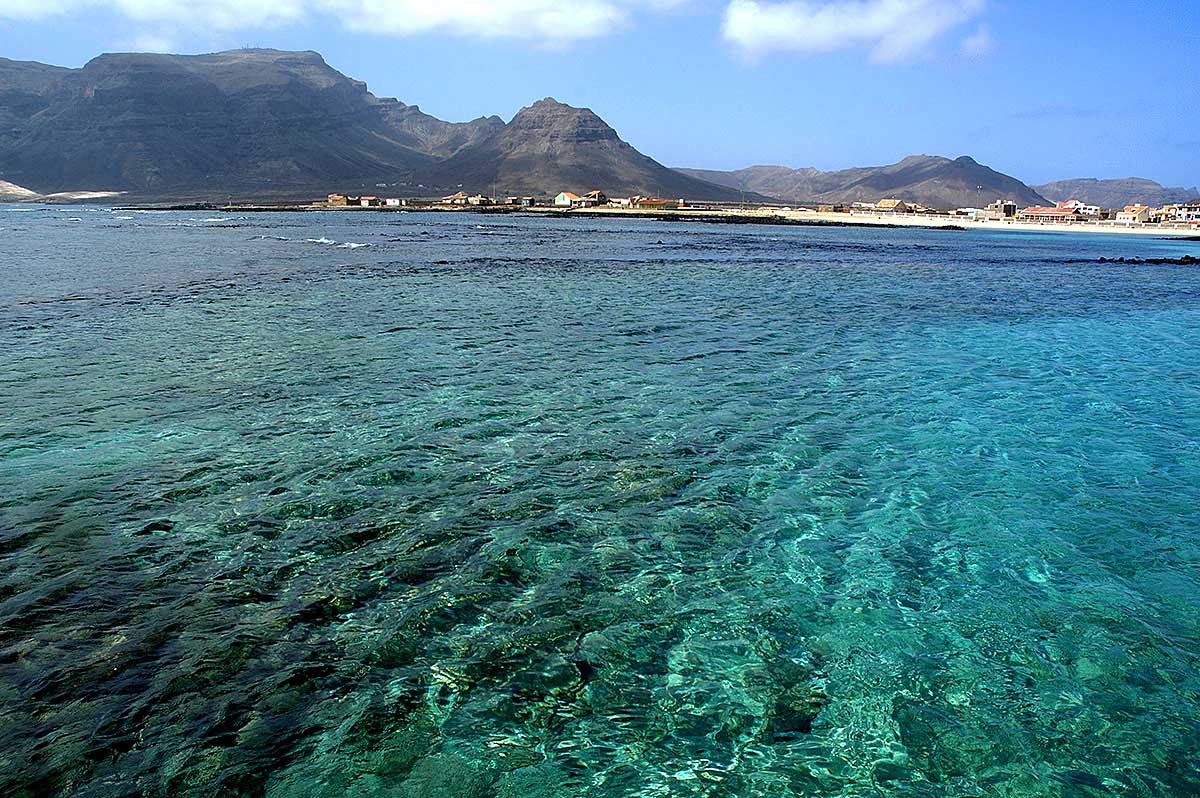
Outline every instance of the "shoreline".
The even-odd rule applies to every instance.
[[[469,207],[425,205],[393,207],[330,206],[324,203],[289,204],[252,204],[221,206],[207,203],[120,205],[113,210],[205,211],[231,213],[306,212],[385,213],[456,213],[480,215],[508,215],[513,214],[562,218],[606,218],[649,219],[717,224],[747,224],[828,227],[866,227],[886,229],[914,228],[946,231],[1011,232],[1031,232],[1146,236],[1185,240],[1200,240],[1200,227],[1193,228],[1107,225],[1095,223],[1073,224],[1040,223],[1016,221],[978,221],[965,218],[840,212],[796,211],[773,208],[698,208],[664,209],[519,207],[497,206]]]

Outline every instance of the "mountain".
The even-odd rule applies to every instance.
[[[254,49],[195,56],[144,54],[103,54],[77,70],[1,60],[0,69],[0,178],[43,193],[67,190],[123,190],[147,196],[252,192],[319,192],[336,185],[399,181],[460,147],[491,134],[501,123],[497,118],[458,125],[427,117],[417,107],[374,97],[364,85],[329,67],[318,53]]]
[[[581,193],[598,188],[612,195],[645,195],[696,200],[737,201],[741,192],[672,170],[637,151],[619,137],[616,131],[589,109],[573,108],[549,97],[521,110],[508,124],[487,139],[462,148],[457,154],[418,173],[417,179],[425,185],[448,191],[462,187],[469,191],[497,192],[509,195],[552,196],[563,190]]]
[[[499,132],[506,125],[499,116],[482,117],[466,123],[453,123],[444,121],[425,113],[417,105],[406,105],[394,99],[384,99],[384,117],[395,133],[398,140],[405,146],[435,158],[442,159],[453,156],[463,148],[480,142]]]
[[[71,71],[67,69],[33,62],[19,62],[0,58],[0,147],[19,135],[33,116],[47,108],[50,103],[50,95],[59,80]]]
[[[1105,179],[1083,178],[1058,181],[1039,186],[1037,190],[1053,202],[1076,199],[1089,204],[1111,209],[1139,203],[1157,207],[1166,204],[1192,201],[1200,198],[1200,192],[1195,188],[1169,188],[1149,179],[1131,177],[1122,179]]]
[[[1046,199],[1021,181],[982,165],[966,155],[953,160],[939,156],[915,155],[888,166],[855,168],[827,173],[813,168],[793,169],[780,166],[756,166],[732,172],[684,169],[680,171],[690,176],[738,189],[757,192],[789,202],[836,202],[875,201],[883,198],[894,197],[936,208],[976,207],[1000,198],[1015,200],[1020,205],[1045,204]]]
[[[597,188],[613,194],[639,193],[712,200],[737,199],[740,193],[677,173],[639,153],[593,112],[546,100],[522,110],[508,125],[494,115],[459,124],[443,121],[396,99],[375,97],[364,85],[331,68],[318,53],[247,49],[205,55],[105,54],[76,70],[0,58],[0,180],[43,194],[118,190],[140,199],[224,198],[231,194],[285,197],[310,196],[336,190],[366,190],[385,182],[395,191],[492,190],[543,195]]]

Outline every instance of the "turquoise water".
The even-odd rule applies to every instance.
[[[1195,796],[1200,790],[1200,270],[1096,263],[1098,257],[1197,254],[1200,243],[1116,237],[727,226],[402,214],[140,214],[81,209],[0,212],[5,247],[0,302],[0,794],[7,796],[389,796]]]

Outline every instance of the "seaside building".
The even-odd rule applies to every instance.
[[[1090,217],[1099,218],[1101,214],[1101,207],[1093,205],[1088,205],[1076,199],[1073,199],[1068,201],[1055,203],[1057,208],[1071,210],[1076,210],[1085,216]]]
[[[347,207],[353,204],[358,204],[358,198],[340,194],[330,194],[327,198],[327,204],[331,206],[342,207]]]
[[[462,191],[459,191],[454,194],[443,198],[440,200],[440,204],[463,206],[467,205],[469,200],[469,195]]]
[[[686,204],[683,200],[670,200],[639,196],[631,198],[631,206],[636,209],[653,210],[678,209]]]
[[[1140,224],[1149,222],[1154,209],[1142,204],[1125,206],[1117,215],[1115,220],[1121,224]]]
[[[378,197],[372,196],[364,196],[359,199],[359,205],[362,207],[380,207],[384,203]]]
[[[589,192],[579,199],[575,204],[582,207],[596,207],[608,204],[608,198],[601,190],[594,190]]]
[[[1076,223],[1084,220],[1083,215],[1078,210],[1053,207],[1034,206],[1023,209],[1016,217],[1021,221],[1041,223]]]
[[[580,200],[579,196],[569,191],[563,191],[556,196],[554,202],[555,207],[566,208],[572,207]]]
[[[902,200],[893,198],[879,200],[874,206],[875,212],[898,214],[910,212],[910,206]]]
[[[408,202],[406,199],[394,198],[387,198],[384,202],[385,206],[390,207],[396,207],[407,206]]]
[[[474,207],[494,205],[494,201],[490,198],[480,194],[467,196],[466,204]]]
[[[1170,219],[1177,222],[1194,223],[1200,222],[1200,202],[1191,202],[1184,204],[1174,206]]]
[[[974,216],[978,219],[993,221],[1000,221],[1016,217],[1018,213],[1018,208],[1016,202],[1011,200],[998,199],[987,206]]]

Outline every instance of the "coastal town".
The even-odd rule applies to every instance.
[[[467,210],[486,212],[524,211],[557,214],[578,214],[587,215],[626,214],[736,220],[809,223],[911,226],[1126,233],[1157,233],[1167,235],[1195,235],[1200,232],[1200,200],[1154,207],[1138,203],[1118,208],[1104,208],[1073,199],[1045,206],[1020,207],[1014,200],[999,199],[981,208],[934,209],[896,197],[848,203],[800,205],[761,203],[692,203],[685,199],[667,199],[649,196],[609,197],[603,190],[595,189],[581,194],[566,189],[551,197],[517,196],[501,197],[461,191],[441,198],[428,199],[330,194],[318,207],[342,209]]]

